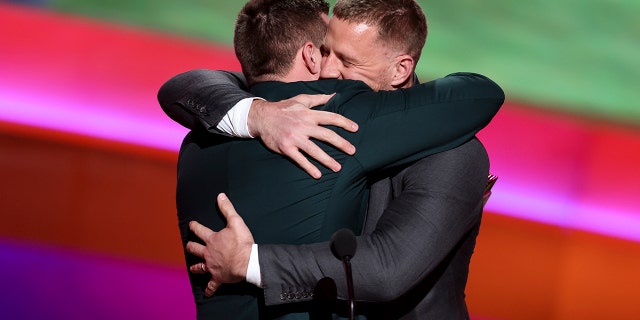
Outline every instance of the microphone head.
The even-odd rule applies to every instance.
[[[349,229],[344,228],[337,231],[332,235],[330,243],[331,250],[335,257],[342,261],[346,257],[354,257],[357,247],[357,241],[355,236],[353,232]]]

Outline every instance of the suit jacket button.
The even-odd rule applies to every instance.
[[[280,300],[284,301],[285,300],[286,300],[287,295],[285,294],[287,293],[283,292],[280,294]]]
[[[288,294],[288,299],[294,299],[295,298],[295,294],[291,292],[291,293]]]

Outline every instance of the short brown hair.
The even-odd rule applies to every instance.
[[[243,72],[249,84],[255,82],[256,77],[268,75],[279,76],[285,75],[290,69],[296,53],[306,42],[311,42],[318,46],[322,45],[327,29],[326,22],[321,18],[322,13],[329,14],[329,4],[323,0],[249,0],[239,14],[236,23],[234,38],[235,53],[241,64]]]
[[[379,39],[397,48],[403,49],[407,54],[411,55],[416,63],[419,59],[427,37],[427,24],[425,15],[418,3],[414,0],[338,0],[333,10],[333,17],[353,23],[364,23],[371,26],[377,26],[379,29]]]

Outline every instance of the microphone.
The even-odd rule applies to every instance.
[[[330,243],[331,250],[336,258],[342,261],[346,276],[347,290],[347,300],[349,307],[349,319],[355,319],[355,310],[354,291],[351,264],[351,259],[355,254],[357,247],[357,242],[354,233],[349,229],[344,228],[337,231],[332,235]]]

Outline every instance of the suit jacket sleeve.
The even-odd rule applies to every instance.
[[[387,207],[378,221],[367,221],[376,225],[371,233],[357,237],[358,247],[352,263],[356,299],[368,301],[390,301],[399,297],[431,274],[470,229],[479,222],[482,209],[481,199],[486,185],[489,166],[485,148],[475,138],[457,148],[422,159],[403,171],[402,192]],[[335,279],[339,298],[346,299],[346,285],[342,264],[332,254],[327,243],[306,245],[259,245],[259,258],[266,304],[271,305],[305,300],[294,293],[312,291],[317,282],[325,276]]]
[[[354,96],[345,106],[343,115],[359,123],[358,137],[351,140],[357,148],[355,157],[366,173],[385,168],[395,167],[416,161],[426,156],[454,148],[468,141],[491,121],[500,108],[504,100],[504,93],[498,85],[485,76],[471,73],[455,73],[439,79],[415,86],[411,88],[384,92],[371,92]],[[368,104],[371,108],[360,108]]]
[[[205,130],[220,134],[216,127],[219,122],[230,109],[238,102],[243,99],[253,97],[248,91],[245,80],[240,73],[212,70],[199,69],[176,75],[163,84],[158,93],[158,100],[164,112],[172,119],[188,129],[201,131]]]

